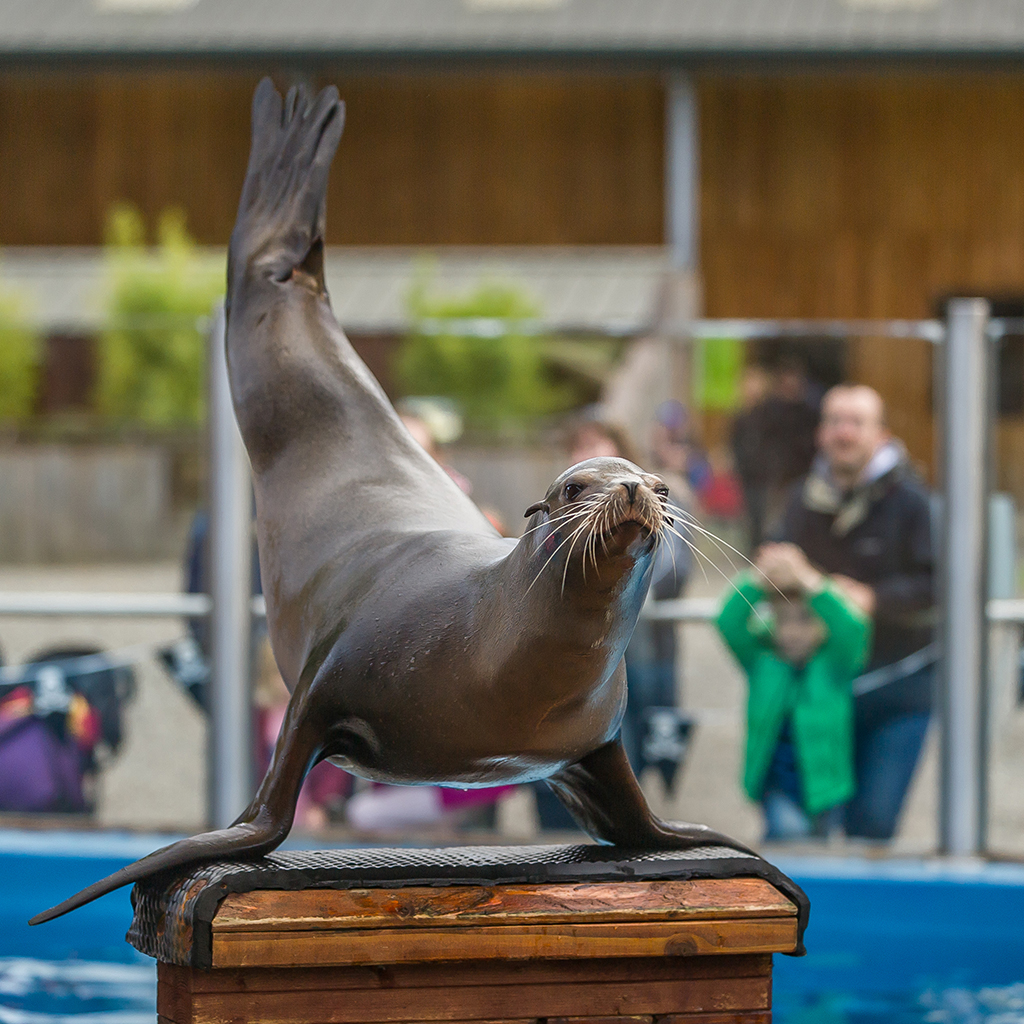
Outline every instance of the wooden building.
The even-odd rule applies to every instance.
[[[153,217],[169,204],[185,207],[192,232],[205,244],[226,243],[247,155],[249,98],[261,74],[337,83],[348,103],[346,133],[332,176],[328,242],[339,246],[651,247],[672,264],[671,174],[666,175],[671,83],[686,74],[696,97],[697,187],[689,224],[704,316],[914,318],[933,316],[949,294],[981,295],[1024,304],[1024,10],[963,0],[794,0],[786,5],[739,0],[596,2],[592,0],[396,0],[387,4],[307,2],[300,7],[261,0],[71,0],[33,5],[2,0],[0,18],[0,246],[96,246],[109,204],[128,198]],[[867,339],[849,343],[845,373],[876,386],[888,400],[893,426],[923,464],[932,457],[931,353],[927,342]],[[1024,440],[1024,360],[1010,341],[1003,356],[1003,385],[1001,482],[1024,498],[1024,470],[1014,466],[1008,447]]]

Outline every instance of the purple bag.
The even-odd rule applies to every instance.
[[[43,719],[30,716],[0,724],[0,811],[30,813],[80,813],[87,810],[83,787],[83,755],[72,739],[61,739]]]

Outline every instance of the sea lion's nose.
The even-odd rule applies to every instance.
[[[638,489],[640,482],[639,480],[629,480],[621,482],[627,493],[630,506],[635,503],[637,489]]]

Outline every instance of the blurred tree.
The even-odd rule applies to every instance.
[[[144,225],[138,210],[127,204],[116,204],[109,213],[106,228],[110,283],[108,310],[109,325],[99,338],[97,409],[111,420],[137,423],[156,428],[199,424],[205,412],[205,338],[199,325],[224,287],[223,270],[200,258],[186,229],[183,211],[166,209],[159,220],[155,253],[145,248]]]
[[[32,415],[40,381],[42,354],[41,338],[25,317],[24,307],[15,294],[3,293],[0,297],[0,422],[20,422]]]
[[[428,295],[426,276],[421,274],[409,297],[408,306],[413,325],[400,351],[396,368],[398,379],[408,394],[448,397],[456,403],[470,432],[488,434],[520,434],[530,419],[563,410],[578,403],[577,387],[558,378],[547,356],[549,341],[533,331],[540,309],[514,287],[485,282],[466,296]]]

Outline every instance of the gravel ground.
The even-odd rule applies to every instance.
[[[117,758],[102,774],[97,822],[104,826],[192,831],[202,828],[205,798],[205,724],[201,715],[151,658],[138,665],[139,696],[128,712],[126,744]],[[705,823],[747,842],[757,842],[761,825],[756,809],[743,797],[738,784],[741,751],[743,679],[709,626],[684,626],[680,690],[681,706],[695,713],[699,723],[687,766],[673,794],[666,794],[660,778],[649,772],[643,781],[654,809],[662,816]],[[1010,856],[1024,856],[1024,709],[1014,706],[1008,672],[994,688],[995,721],[992,730],[990,845],[993,850]],[[158,645],[181,636],[184,627],[177,620],[147,620],[64,618],[39,619],[0,617],[0,645],[9,664],[22,660],[40,648],[57,642],[84,641],[109,649],[139,644]],[[136,565],[0,567],[0,591],[175,591],[181,583],[175,562]],[[912,787],[893,852],[922,854],[934,849],[936,833],[937,754],[934,728]],[[510,840],[532,839],[537,827],[530,794],[518,793],[503,803],[499,813],[499,831]],[[722,581],[697,578],[690,587],[691,596],[719,594]],[[993,663],[1008,664],[1007,655],[996,652]],[[830,847],[838,853],[850,848],[841,842]]]

